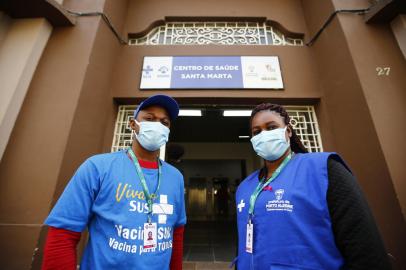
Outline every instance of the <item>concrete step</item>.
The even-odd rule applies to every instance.
[[[230,263],[228,262],[183,262],[183,270],[229,270],[232,268],[229,268]]]

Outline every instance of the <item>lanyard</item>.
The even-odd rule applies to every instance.
[[[141,183],[146,199],[148,208],[148,222],[151,223],[151,215],[152,211],[153,199],[149,191],[145,178],[138,160],[135,155],[132,149],[130,148],[129,147],[128,152],[132,159],[134,164]],[[162,172],[161,165],[158,159],[158,184],[156,189],[154,193],[152,193],[156,195],[159,189],[161,180]]]
[[[253,216],[255,204],[257,198],[265,186],[266,186],[272,182],[279,175],[282,170],[292,158],[292,153],[290,153],[273,173],[271,177],[266,181],[264,183],[265,178],[261,179],[261,180],[253,193],[250,198],[249,217],[249,223],[251,223],[251,217]]]

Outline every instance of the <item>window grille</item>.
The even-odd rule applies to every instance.
[[[284,106],[291,118],[291,124],[294,128],[297,134],[309,152],[319,152],[323,150],[320,133],[316,116],[315,111],[313,106]],[[113,142],[111,150],[113,152],[128,148],[131,145],[132,141],[131,129],[128,122],[133,118],[133,114],[136,106],[132,105],[120,105],[119,108],[115,128]]]
[[[144,36],[136,38],[129,38],[129,45],[207,45],[211,44],[220,45],[268,45],[291,46],[303,46],[303,39],[289,37],[285,35],[273,26],[257,22],[180,22],[176,23],[168,23],[154,28]]]
[[[313,106],[284,106],[291,119],[291,123],[296,133],[301,140],[303,144],[309,152],[319,152],[323,151],[322,143],[317,119],[315,111]]]

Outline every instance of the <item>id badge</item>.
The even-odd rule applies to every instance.
[[[144,240],[144,249],[151,248],[155,248],[157,245],[157,223],[144,223],[144,234],[143,232]]]
[[[253,253],[253,225],[252,223],[248,223],[247,225],[246,240],[246,252],[249,253]]]

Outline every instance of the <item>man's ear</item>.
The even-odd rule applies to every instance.
[[[131,119],[129,124],[132,131],[135,131],[137,134],[139,131],[139,126],[135,123],[134,119]]]

